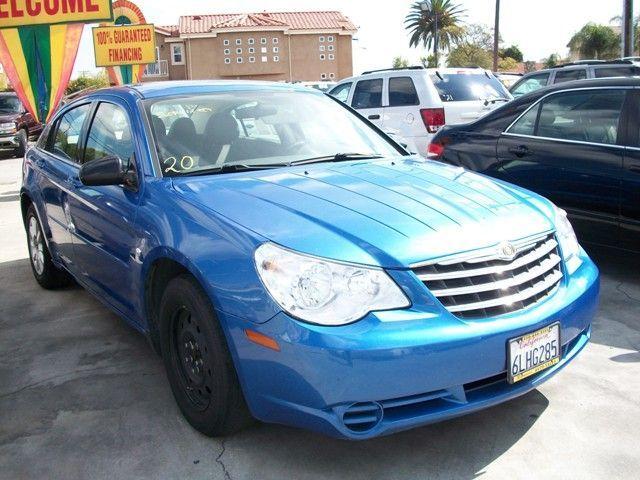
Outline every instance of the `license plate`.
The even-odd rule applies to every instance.
[[[557,364],[560,360],[560,327],[559,323],[554,323],[544,328],[513,339],[509,340],[508,345],[508,379],[509,383],[515,383],[550,367]]]

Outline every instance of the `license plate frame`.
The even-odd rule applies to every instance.
[[[507,343],[507,363],[508,383],[514,384],[551,367],[559,363],[562,355],[561,347],[560,326],[560,322],[555,322],[540,329],[509,339]],[[527,368],[522,368],[523,361],[526,367],[527,360],[526,355],[527,352],[531,352],[532,364]],[[553,341],[555,341],[555,354],[547,358],[546,345],[549,345],[549,354],[551,354],[554,348]],[[518,363],[518,368],[514,371],[516,360]],[[540,361],[534,362],[536,356]],[[523,352],[525,356],[523,359]]]

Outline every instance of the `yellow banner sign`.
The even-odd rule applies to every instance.
[[[101,67],[124,65],[136,65],[153,63],[156,61],[155,32],[153,24],[140,24],[138,25],[130,25],[99,27],[93,28],[93,35],[96,66]]]
[[[0,28],[11,28],[30,25],[73,23],[89,23],[112,20],[113,16],[111,0],[0,0]]]

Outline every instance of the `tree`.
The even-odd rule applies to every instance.
[[[536,63],[532,61],[525,61],[524,64],[524,73],[528,73],[532,72],[536,70]]]
[[[441,49],[448,50],[462,38],[464,29],[461,25],[461,17],[464,11],[459,4],[454,4],[451,0],[426,0],[415,2],[411,7],[410,12],[405,19],[405,27],[410,33],[410,47],[417,47],[421,45],[428,49],[432,48],[437,59],[438,52],[436,51]],[[436,40],[436,24],[437,26],[437,43]]]
[[[553,53],[543,61],[543,64],[544,68],[550,68],[554,67],[559,64],[561,60],[558,54]]]
[[[512,45],[501,50],[500,55],[501,58],[507,58],[509,57],[513,59],[517,62],[523,62],[523,55],[520,49],[516,45]]]
[[[93,75],[83,74],[75,79],[70,81],[65,91],[66,96],[77,92],[88,89],[94,89],[108,87],[109,83],[104,72]]]
[[[616,34],[611,27],[590,22],[583,26],[581,30],[574,34],[567,45],[573,51],[577,52],[581,58],[608,59],[612,59],[618,56],[620,44],[620,35]]]
[[[409,62],[407,59],[400,56],[396,56],[393,60],[392,67],[395,68],[405,68],[409,66]]]
[[[436,59],[434,55],[432,54],[433,55],[429,55],[426,57],[421,57],[420,60],[421,63],[424,68],[435,68],[437,67],[436,63]]]
[[[518,61],[511,57],[505,57],[499,59],[498,66],[498,70],[504,72],[512,72],[517,70],[519,65]]]
[[[485,25],[473,24],[468,26],[464,30],[464,36],[450,52],[447,61],[447,65],[451,67],[474,67],[476,66],[487,69],[492,69],[493,32]]]

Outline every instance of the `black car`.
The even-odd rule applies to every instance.
[[[437,133],[429,147],[430,157],[517,184],[543,195],[567,211],[582,240],[640,251],[640,78],[613,78],[569,82],[535,91],[502,106],[472,123],[445,127]]]
[[[12,92],[4,92],[0,94],[0,152],[8,151],[18,157],[23,156],[28,143],[28,138],[37,138],[42,131],[43,127],[24,107],[16,94]]]

